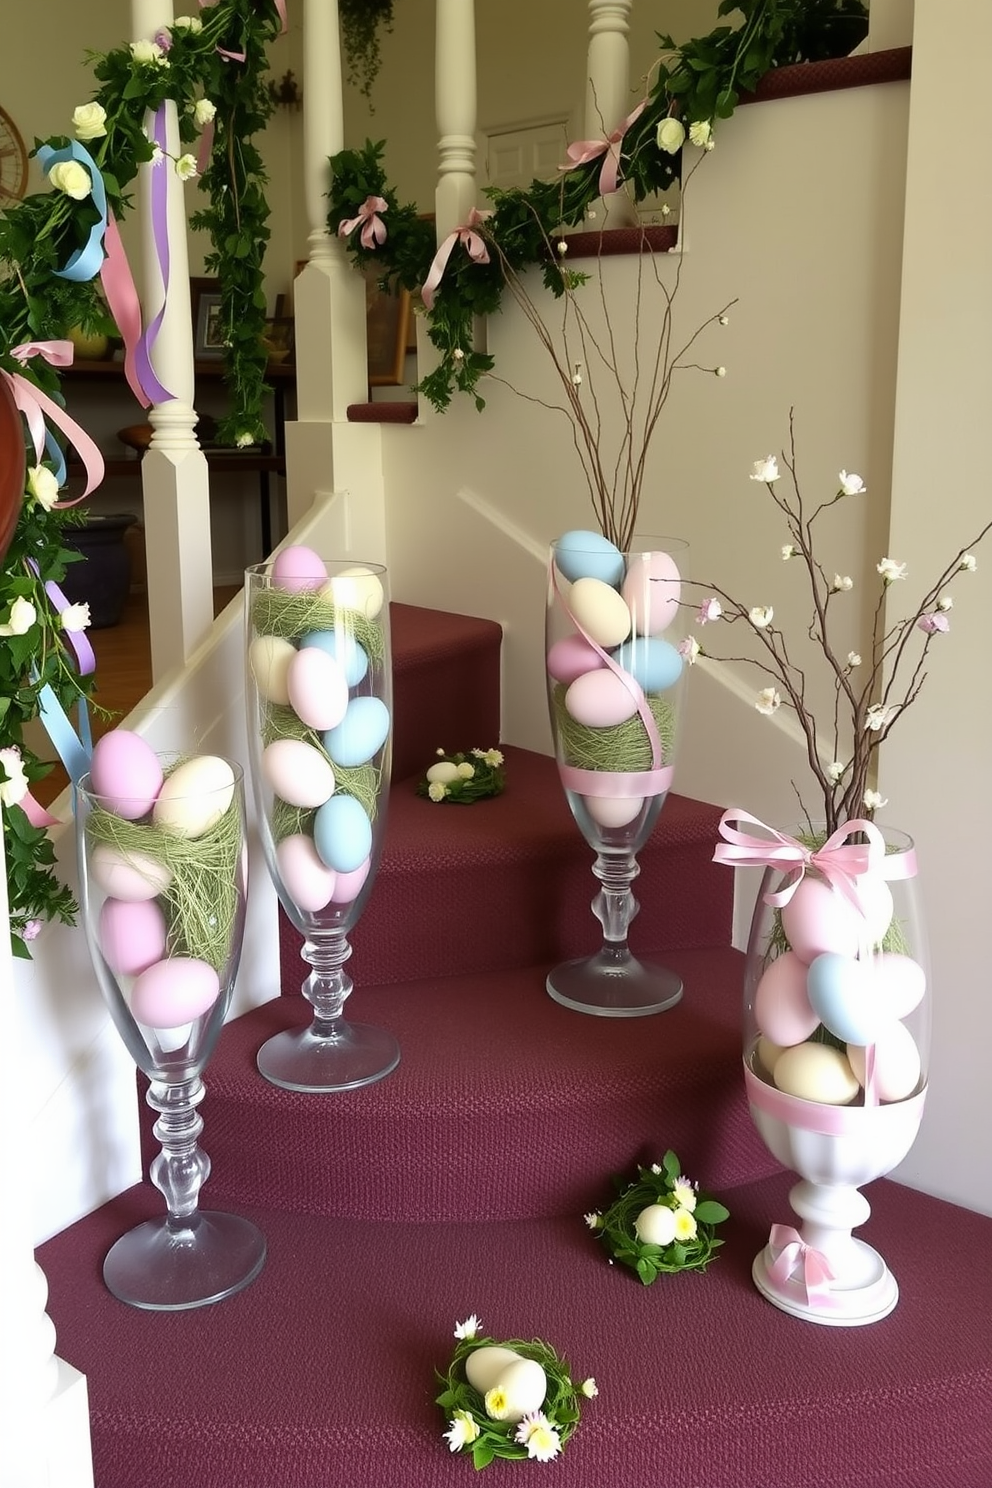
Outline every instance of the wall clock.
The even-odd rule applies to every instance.
[[[20,200],[23,196],[27,180],[27,154],[23,140],[9,115],[0,106],[0,210]]]

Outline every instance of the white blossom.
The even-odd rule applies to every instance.
[[[17,596],[12,602],[8,621],[0,625],[0,635],[4,636],[25,635],[36,622],[37,614],[34,604],[22,596]]]
[[[977,567],[977,561],[972,554],[967,553],[961,556],[958,566],[960,571],[974,573]]]
[[[851,496],[864,493],[866,488],[860,475],[842,470],[839,473],[840,491],[843,496]]]
[[[774,613],[773,607],[769,606],[756,606],[749,611],[748,618],[751,624],[758,629],[764,629],[771,625]]]
[[[769,686],[759,691],[754,705],[757,711],[766,716],[771,716],[777,711],[781,704],[781,696],[774,687]]]
[[[147,64],[162,67],[169,67],[169,62],[162,47],[157,42],[143,39],[129,43],[129,50],[133,62],[140,65]]]
[[[589,1229],[594,1231],[600,1227],[601,1223],[601,1215],[597,1212],[592,1212],[584,1214],[584,1220]]]
[[[54,164],[48,172],[52,186],[74,200],[81,201],[90,196],[92,189],[92,179],[90,173],[80,162],[71,159]]]
[[[832,592],[850,592],[853,588],[853,580],[850,576],[835,574],[831,589]]]
[[[867,731],[879,732],[885,727],[893,710],[886,705],[876,704],[868,708],[865,720],[865,727]]]
[[[694,665],[700,653],[701,648],[698,642],[693,636],[686,636],[679,644],[677,648],[679,654],[686,662],[690,666]]]
[[[176,17],[172,23],[172,30],[185,30],[192,34],[198,34],[202,32],[203,26],[201,18],[197,16],[180,15]]]
[[[53,472],[45,466],[37,465],[29,469],[27,476],[27,491],[44,510],[50,511],[57,502],[59,493],[59,484]]]
[[[954,601],[952,595],[946,594],[939,597],[937,601],[937,608],[942,611],[947,611],[953,608]]]
[[[689,129],[689,138],[692,144],[702,148],[706,147],[711,138],[712,126],[709,120],[691,122]]]
[[[726,376],[726,367],[721,365],[714,368],[714,373],[718,378],[722,378]]]
[[[872,812],[885,806],[888,802],[887,798],[882,798],[879,792],[868,788],[864,793],[863,800],[863,805],[866,810]]]
[[[567,256],[569,243],[564,239],[560,239],[556,245],[557,254],[561,257]]]
[[[29,783],[23,767],[20,751],[14,747],[0,749],[0,762],[7,777],[4,781],[0,782],[0,804],[6,807],[18,804],[29,791]]]
[[[785,562],[792,558],[798,556],[798,551],[793,544],[786,544],[781,546],[781,557]]]
[[[682,148],[686,135],[685,129],[680,121],[669,115],[658,124],[656,134],[656,141],[658,149],[670,154],[676,154]]]
[[[860,654],[853,650],[848,653],[847,660],[848,666],[852,668],[859,667],[862,663],[862,658]]]
[[[828,767],[827,772],[828,777],[833,784],[837,784],[843,776],[846,770],[846,767],[843,762],[834,760]]]
[[[886,585],[906,577],[907,571],[907,565],[885,556],[876,566],[877,570]]]
[[[780,475],[776,456],[770,455],[761,460],[754,461],[750,479],[764,483],[769,484],[779,479]]]
[[[594,1398],[598,1396],[599,1392],[595,1379],[593,1377],[589,1377],[580,1384],[580,1393],[587,1398]]]
[[[198,174],[197,158],[191,153],[185,153],[177,159],[175,165],[176,173],[180,180],[185,182],[195,178]]]
[[[91,623],[90,606],[88,602],[70,604],[60,613],[61,628],[68,633],[80,633],[89,627]]]
[[[200,98],[196,103],[193,110],[195,123],[201,128],[216,117],[216,106],[212,101],[206,98]]]
[[[98,102],[91,102],[76,107],[72,116],[72,122],[77,138],[83,142],[106,136],[106,111]]]
[[[477,1335],[482,1321],[474,1312],[463,1322],[456,1324],[454,1331],[455,1338],[460,1340],[471,1339]]]

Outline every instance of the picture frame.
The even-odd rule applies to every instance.
[[[404,288],[394,285],[388,292],[380,288],[380,275],[373,266],[365,270],[369,386],[402,386],[405,380],[404,373],[409,341],[409,328],[411,317],[411,294]]]
[[[222,298],[219,280],[207,277],[191,277],[190,283],[194,352],[194,360],[213,361],[222,359],[224,354],[224,341],[220,318]]]
[[[264,338],[270,364],[281,364],[289,362],[293,359],[295,348],[295,323],[293,317],[277,315],[266,320]]]

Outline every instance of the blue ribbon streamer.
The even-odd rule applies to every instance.
[[[38,158],[47,175],[53,165],[72,160],[82,164],[90,174],[92,183],[91,197],[100,215],[98,222],[93,225],[86,244],[72,254],[64,268],[53,270],[56,276],[79,282],[91,280],[100,272],[104,258],[104,246],[103,241],[107,226],[107,196],[101,173],[89,153],[75,140],[66,147],[55,151],[50,146],[41,146],[37,152]]]
[[[75,784],[89,769],[92,752],[92,740],[89,713],[84,696],[79,698],[79,713],[80,735],[77,734],[50,684],[46,684],[38,693],[38,702],[41,720],[71,780]]]
[[[45,446],[46,452],[55,465],[54,474],[60,488],[65,485],[67,477],[67,467],[63,451],[51,431],[46,426],[45,437]]]

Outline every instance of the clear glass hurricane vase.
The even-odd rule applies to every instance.
[[[595,954],[561,963],[548,974],[547,989],[553,999],[572,1009],[601,1016],[632,1017],[658,1013],[674,1005],[682,996],[682,982],[675,972],[634,955],[628,943],[628,929],[639,909],[631,887],[639,871],[637,855],[652,832],[671,785],[687,670],[680,647],[684,637],[680,592],[688,557],[688,544],[676,539],[636,536],[626,554],[595,533],[569,533],[552,545],[549,564],[546,621],[546,661],[549,707],[556,758],[569,806],[585,839],[596,855],[592,871],[600,885],[591,907],[603,930],[603,944]]]
[[[383,566],[324,560],[308,549],[287,548],[271,562],[247,569],[246,618],[248,733],[252,784],[264,854],[283,909],[304,940],[302,956],[312,969],[301,990],[314,1010],[309,1026],[281,1031],[261,1046],[256,1063],[267,1080],[283,1088],[313,1093],[341,1091],[366,1085],[387,1076],[400,1061],[399,1045],[389,1031],[344,1019],[343,1007],[354,986],[344,967],[352,952],[348,937],[371,893],[382,850],[390,780],[392,741],[392,678],[387,575]]]
[[[928,951],[913,841],[895,830],[871,827],[877,846],[863,871],[846,875],[839,853],[868,843],[856,827],[831,846],[824,832],[802,833],[802,842],[817,849],[798,884],[795,871],[766,868],[752,923],[746,967],[744,1003],[744,1076],[752,1119],[776,1159],[802,1176],[789,1195],[799,1228],[776,1223],[753,1265],[754,1283],[767,1300],[790,1314],[830,1326],[866,1325],[887,1315],[898,1303],[898,1285],[881,1254],[851,1232],[868,1221],[871,1206],[858,1189],[892,1170],[910,1151],[920,1126],[926,1097],[931,1005]]]
[[[97,792],[92,775],[85,775],[74,790],[82,920],[98,982],[116,1027],[135,1063],[150,1081],[146,1102],[159,1114],[153,1129],[162,1149],[150,1166],[150,1178],[166,1199],[167,1215],[141,1224],[118,1240],[105,1258],[104,1277],[109,1290],[122,1301],[150,1310],[179,1310],[215,1302],[250,1284],[265,1264],[266,1242],[254,1224],[234,1214],[199,1209],[199,1190],[210,1174],[210,1159],[197,1144],[203,1125],[198,1108],[206,1092],[201,1075],[214,1049],[229,1006],[241,954],[247,883],[243,774],[237,763],[202,754],[182,761],[160,760],[160,791],[133,796],[126,781],[110,795],[106,783]]]

